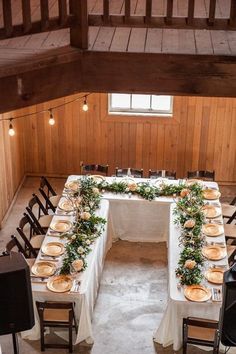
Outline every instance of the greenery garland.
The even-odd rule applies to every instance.
[[[86,257],[91,250],[92,243],[102,234],[106,220],[100,217],[95,214],[100,205],[101,197],[101,193],[105,191],[115,193],[137,195],[144,199],[151,201],[160,196],[172,196],[176,201],[176,207],[174,211],[175,217],[175,223],[180,225],[181,229],[181,234],[179,238],[179,243],[183,248],[180,254],[176,275],[180,278],[180,283],[184,285],[199,284],[202,279],[202,267],[204,259],[201,252],[201,248],[204,242],[201,231],[204,219],[204,215],[202,211],[203,201],[202,188],[198,183],[188,186],[183,183],[177,185],[161,183],[159,186],[154,185],[149,182],[142,182],[136,183],[134,180],[126,179],[109,183],[105,180],[97,182],[90,176],[84,176],[78,180],[78,190],[69,192],[67,196],[73,206],[76,213],[76,219],[70,232],[61,236],[67,238],[66,251],[62,266],[60,270],[60,274],[68,274],[73,271],[83,271],[87,266]]]

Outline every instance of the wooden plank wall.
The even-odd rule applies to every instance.
[[[9,208],[17,190],[22,181],[25,174],[24,169],[24,158],[23,135],[23,122],[18,120],[17,122],[14,122],[14,127],[17,133],[14,137],[9,137],[8,132],[9,122],[4,121],[0,121],[0,224]],[[0,120],[4,116],[0,115]]]
[[[110,175],[114,174],[115,166],[143,168],[146,176],[149,169],[176,169],[178,177],[184,177],[187,170],[200,169],[215,169],[217,181],[231,184],[236,183],[236,99],[226,98],[174,97],[174,114],[172,119],[159,119],[116,117],[107,116],[107,94],[93,94],[88,97],[89,111],[85,113],[81,109],[83,101],[77,101],[55,111],[56,124],[50,127],[48,123],[48,112],[24,119],[25,157],[25,170],[27,174],[69,175],[79,173],[80,169],[80,161],[87,163],[108,163],[110,167]],[[77,96],[72,96],[29,108],[32,111],[39,111],[72,99]]]

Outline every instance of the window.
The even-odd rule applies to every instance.
[[[109,94],[109,113],[112,114],[137,115],[145,115],[164,116],[168,117],[172,116],[173,96],[156,95],[136,94]]]

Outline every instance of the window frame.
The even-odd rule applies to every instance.
[[[133,93],[128,93],[129,96],[130,94],[130,108],[112,108],[111,110],[112,102],[112,94],[117,94],[115,93],[109,93],[108,96],[108,115],[112,115],[117,116],[119,115],[124,116],[134,116],[143,117],[168,118],[166,119],[174,117],[173,116],[173,110],[174,106],[173,101],[173,96],[171,95],[164,95],[170,97],[170,110],[157,110],[149,108],[150,109],[144,109],[140,108],[136,109],[132,108],[132,95],[136,95]],[[155,94],[143,94],[150,96],[150,107],[152,104],[152,96]],[[155,95],[156,96],[163,96],[161,95]]]

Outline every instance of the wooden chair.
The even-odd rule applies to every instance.
[[[231,218],[236,211],[236,197],[229,203],[221,203],[222,210],[222,214],[223,218],[227,219]]]
[[[75,317],[74,308],[74,304],[70,302],[40,302],[36,301],[36,306],[38,311],[40,322],[41,347],[41,351],[45,351],[45,348],[64,348],[69,349],[70,354],[73,350],[72,331],[74,327],[77,334],[78,329]],[[47,327],[55,327],[68,328],[69,332],[69,344],[45,344],[44,336],[45,328]]]
[[[130,171],[130,176],[136,178],[143,178],[143,169],[126,168],[120,168],[116,167],[115,173],[117,177],[126,177]]]
[[[27,211],[36,226],[39,231],[40,229],[40,233],[45,233],[45,231],[49,228],[53,215],[49,215],[48,212],[40,200],[37,195],[33,194],[33,196],[29,202],[27,207],[26,208]]]
[[[213,354],[219,354],[219,344],[220,340],[219,329],[218,330],[219,325],[218,321],[216,321],[205,319],[190,317],[183,319],[183,354],[187,354],[187,344],[193,344],[202,346],[213,347]]]
[[[30,258],[32,255],[36,257],[39,250],[41,246],[45,236],[42,232],[44,230],[39,230],[33,222],[28,214],[24,213],[24,217],[20,220],[19,225],[16,230],[19,234],[24,242],[26,255],[27,254]]]
[[[80,163],[81,169],[81,175],[92,174],[97,173],[101,174],[100,173],[105,175],[108,176],[108,171],[109,165],[91,164],[83,164],[83,162]]]
[[[28,254],[26,254],[24,249],[16,237],[17,236],[11,235],[11,239],[7,244],[5,248],[4,254],[8,254],[15,249],[15,251],[19,252],[23,254],[26,259],[27,255]]]
[[[54,213],[56,210],[56,208],[60,200],[61,196],[62,195],[57,195],[57,194],[50,183],[49,182],[46,177],[42,176],[40,180],[40,186],[39,190],[45,201],[45,206],[46,210],[51,209]]]
[[[160,170],[153,171],[149,169],[149,178],[153,179],[155,178],[162,177],[170,179],[176,179],[176,171]]]
[[[214,181],[215,179],[215,171],[199,170],[195,171],[188,171],[187,174],[187,178],[201,179],[211,181],[209,180]]]

